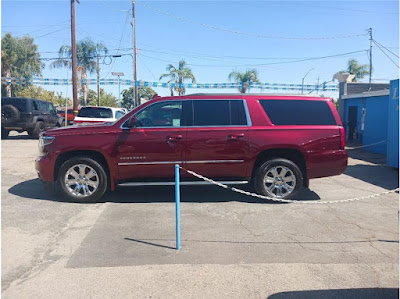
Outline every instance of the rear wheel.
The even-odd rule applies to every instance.
[[[107,189],[108,184],[107,181],[107,176],[102,165],[93,159],[85,157],[75,157],[66,161],[60,168],[58,179],[59,188],[66,199],[73,202],[95,202],[103,196]]]
[[[9,132],[11,131],[2,128],[1,131],[1,139],[7,139],[9,135]]]
[[[290,160],[278,158],[267,161],[261,165],[257,171],[254,180],[254,186],[257,193],[273,198],[286,199],[290,199],[296,196],[303,184],[303,178],[302,173],[298,166]]]
[[[18,109],[14,106],[12,105],[5,105],[1,107],[2,117],[1,121],[5,126],[10,125],[11,125],[16,122],[20,119],[20,113]]]

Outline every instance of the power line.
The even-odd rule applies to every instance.
[[[399,58],[399,56],[391,51],[386,47],[381,44],[375,40],[373,41],[378,44],[383,48],[385,49],[392,54],[398,58]]]
[[[260,64],[248,64],[226,65],[211,65],[187,64],[191,66],[208,67],[236,67],[241,66],[245,67],[256,66],[266,66],[270,65],[287,64],[306,61],[323,59],[337,57],[344,56],[352,54],[363,53],[369,50],[359,50],[361,51],[356,51],[338,54],[324,56],[318,57],[312,57],[304,59],[292,60],[291,61],[275,62]],[[171,61],[169,61],[149,56],[141,54],[144,57],[169,63],[171,63]]]
[[[387,56],[390,61],[394,64],[395,64],[398,69],[399,67],[399,65],[394,62],[389,55],[387,55],[385,51],[375,42],[375,40],[372,41],[375,43],[385,56]]]
[[[121,36],[119,43],[118,48],[120,48],[121,44],[124,34],[125,30],[129,15],[129,10],[128,13],[127,13],[124,25]],[[113,62],[108,73],[107,74],[104,78],[108,78],[107,77],[111,72],[112,71],[116,60],[113,60]],[[117,55],[119,52],[120,51],[117,51]]]
[[[274,36],[255,33],[246,32],[228,29],[212,25],[203,23],[172,14],[168,12],[160,10],[142,2],[137,3],[143,6],[150,9],[160,14],[163,14],[172,17],[181,21],[198,25],[214,30],[226,32],[239,35],[251,36],[255,37],[264,38],[274,39],[297,40],[326,40],[335,39],[350,38],[363,36],[367,35],[365,33],[361,34],[348,35],[328,37],[296,37]]]

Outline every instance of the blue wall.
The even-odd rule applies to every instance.
[[[390,86],[390,90],[388,116],[388,135],[387,158],[387,164],[390,166],[399,168],[399,80],[392,80]]]
[[[363,137],[363,145],[367,145],[387,140],[388,124],[388,96],[378,96],[366,99],[366,108],[365,125]],[[382,154],[386,154],[387,148],[387,142],[367,147],[363,149],[368,151]]]
[[[357,106],[357,140],[361,141],[363,145],[368,145],[386,140],[388,135],[388,101],[389,95],[383,96],[361,97],[359,98],[345,99],[345,114],[344,127],[345,125],[346,135],[348,131],[348,121],[349,107],[353,106]],[[382,154],[386,154],[387,150],[387,141],[379,144],[370,146],[364,148],[365,151],[368,151]],[[364,123],[364,128],[362,128],[362,115],[363,111],[365,112]]]

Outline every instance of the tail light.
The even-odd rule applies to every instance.
[[[339,129],[340,139],[340,149],[342,149],[342,151],[345,147],[345,136],[344,127],[341,126]]]

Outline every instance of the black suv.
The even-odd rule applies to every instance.
[[[41,131],[61,126],[63,122],[63,118],[58,115],[52,103],[50,102],[36,99],[12,97],[3,97],[1,101],[2,118],[1,119],[1,139],[7,138],[11,130],[15,130],[19,132],[27,131],[32,138],[38,138]]]

